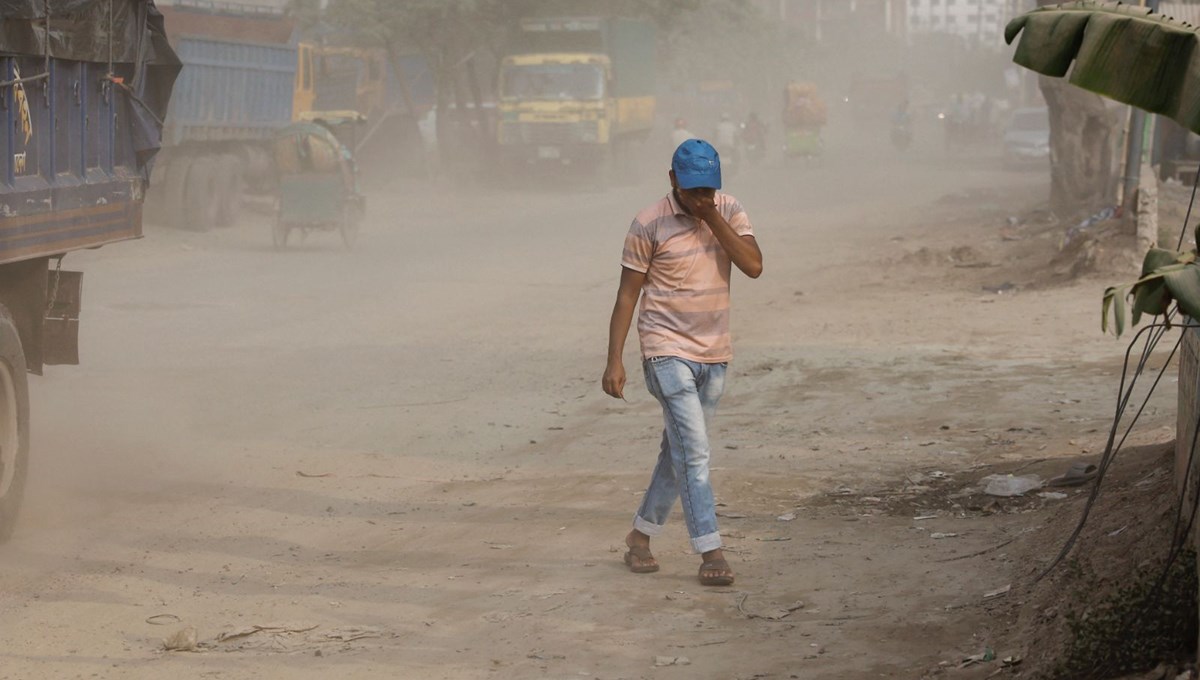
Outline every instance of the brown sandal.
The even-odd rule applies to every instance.
[[[647,562],[655,560],[649,548],[641,546],[630,546],[624,556],[624,561],[632,573],[653,573],[659,571],[660,566],[656,561],[652,564],[647,564]],[[638,564],[633,563],[635,559],[638,560]]]
[[[723,558],[704,562],[701,566],[699,572],[699,578],[701,585],[708,586],[728,586],[734,584],[734,577],[731,569],[727,561]],[[724,574],[706,576],[704,572],[727,572]]]

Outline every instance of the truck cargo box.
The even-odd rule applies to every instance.
[[[168,146],[219,141],[265,140],[292,121],[297,61],[294,21],[279,8],[254,4],[197,0],[174,0],[162,9],[169,40],[183,63],[167,117],[164,144]]]
[[[227,140],[269,139],[275,131],[291,123],[297,58],[295,46],[225,41],[213,38],[180,36],[175,46],[183,65],[168,112],[164,143],[173,146],[185,143]]]
[[[75,0],[69,11],[57,14],[51,4],[50,41],[41,41],[47,21],[42,0],[5,0],[6,15],[0,26],[0,117],[6,134],[0,134],[0,264],[48,256],[141,236],[141,206],[149,162],[160,145],[160,124],[179,64],[165,37],[161,17],[148,0]]]

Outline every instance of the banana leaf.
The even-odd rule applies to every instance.
[[[1107,332],[1110,313],[1113,319],[1114,332],[1118,337],[1124,332],[1127,298],[1131,298],[1132,325],[1136,325],[1144,313],[1154,316],[1165,314],[1171,303],[1175,302],[1182,313],[1193,318],[1200,318],[1200,269],[1195,251],[1181,252],[1155,248],[1151,250],[1144,259],[1142,275],[1138,280],[1130,284],[1106,289],[1102,304],[1102,331]]]
[[[1014,55],[1014,62],[1039,73],[1054,77],[1069,76],[1069,82],[1082,88],[1172,119],[1194,132],[1200,133],[1200,35],[1196,27],[1153,13],[1148,9],[1114,3],[1079,1],[1036,9],[1012,20],[1006,27],[1005,39],[1010,44],[1020,36]]]

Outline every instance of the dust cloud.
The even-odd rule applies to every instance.
[[[1023,516],[998,521],[913,491],[912,504],[943,502],[926,528],[960,537],[935,543],[912,525],[912,507],[890,512],[866,499],[906,490],[905,475],[940,471],[956,485],[1039,458],[1047,470],[1093,445],[1105,416],[1114,347],[1095,327],[1096,285],[1031,286],[1055,246],[1033,226],[1049,192],[1046,163],[1006,167],[1001,135],[1009,112],[1038,105],[1035,83],[1012,68],[995,35],[966,38],[898,30],[903,17],[878,14],[895,3],[827,3],[823,20],[778,14],[780,3],[707,3],[659,22],[652,126],[615,160],[507,159],[496,139],[506,122],[497,85],[504,55],[478,56],[481,116],[465,79],[434,108],[400,124],[393,146],[376,137],[358,152],[359,186],[368,207],[353,248],[328,231],[292,234],[285,250],[272,245],[274,198],[250,195],[237,225],[200,233],[148,222],[146,239],[69,257],[85,274],[81,366],[33,379],[33,474],[16,536],[0,549],[0,678],[280,677],[642,677],[659,657],[686,657],[702,677],[863,677],[872,672],[913,679],[978,643],[971,634],[990,629],[984,612],[957,606],[1008,582],[1013,566],[1001,559],[945,570],[933,560],[986,548]],[[623,238],[634,213],[664,195],[675,129],[715,140],[724,121],[736,127],[725,161],[725,189],[744,203],[766,257],[763,279],[733,281],[735,359],[714,434],[713,477],[738,583],[736,591],[699,589],[680,520],[655,545],[664,570],[653,577],[631,576],[620,562],[620,545],[657,453],[661,415],[642,385],[633,337],[627,345],[628,403],[604,397],[599,386]],[[192,626],[205,653],[163,652],[161,640]],[[789,607],[785,625],[744,614]],[[743,126],[754,113],[766,128],[749,144]]]

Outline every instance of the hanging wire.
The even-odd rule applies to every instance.
[[[113,46],[114,39],[113,34],[113,0],[109,0],[108,5],[108,57],[107,72],[110,77],[113,73],[113,65],[114,61]]]
[[[50,0],[44,0],[45,27],[44,44],[44,72],[49,78],[51,59],[50,51],[51,35],[51,23]]]
[[[1118,394],[1118,402],[1105,450],[1097,467],[1097,474],[1080,520],[1055,559],[1035,579],[1035,583],[1045,577],[1070,553],[1082,532],[1098,497],[1103,478],[1134,427],[1183,341],[1182,333],[1159,372],[1136,413],[1118,443],[1114,438],[1125,413],[1134,388],[1145,367],[1162,336],[1172,327],[1172,318],[1180,312],[1177,305],[1164,316],[1162,323],[1156,323],[1139,330],[1127,347]],[[1166,564],[1153,592],[1157,592],[1163,585],[1171,567],[1181,551],[1185,540],[1178,532],[1186,499],[1187,479],[1176,512],[1176,517],[1172,533],[1172,545]],[[1194,177],[1191,196],[1177,243],[1177,250],[1182,249],[1200,185],[1200,170]],[[1131,378],[1129,376],[1129,359],[1138,340],[1146,331],[1151,331],[1142,350],[1140,358]],[[1182,536],[1189,536],[1200,509],[1200,490],[1197,490],[1186,530]],[[1198,416],[1186,469],[1190,470],[1195,458],[1197,436],[1200,432],[1200,414]],[[1188,323],[1179,326],[1184,334],[1191,329],[1200,328],[1198,324]]]
[[[1083,530],[1098,497],[1103,479],[1147,405],[1182,342],[1182,335],[1171,351],[1138,409],[1118,442],[1116,436],[1138,379],[1144,371],[1145,366],[1162,336],[1168,330],[1175,327],[1190,328],[1200,328],[1200,325],[1173,325],[1170,321],[1173,311],[1160,323],[1151,324],[1140,329],[1127,347],[1118,394],[1117,407],[1104,452],[1097,467],[1097,474],[1083,512],[1075,528],[1056,557],[1034,580],[1039,581],[1051,572],[1072,550]],[[1130,357],[1143,334],[1146,338],[1138,363],[1130,377],[1129,372]]]

